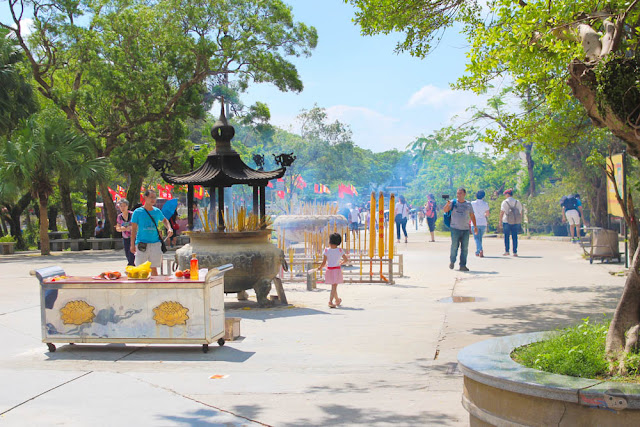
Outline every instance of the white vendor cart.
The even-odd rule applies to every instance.
[[[224,345],[225,322],[224,305],[224,274],[234,267],[229,264],[209,271],[204,280],[198,280],[161,276],[155,276],[148,279],[129,279],[107,280],[88,277],[68,277],[60,279],[54,277],[64,275],[64,271],[58,267],[51,267],[35,271],[41,284],[41,303],[42,339],[52,353],[56,350],[55,343],[142,343],[165,344],[201,344],[204,352],[208,352],[208,345],[217,342],[220,346]]]

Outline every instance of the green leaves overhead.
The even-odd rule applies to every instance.
[[[279,0],[165,0],[154,2],[138,0],[112,0],[106,1],[81,0],[72,2],[66,1],[11,3],[12,9],[31,6],[36,28],[27,42],[16,30],[22,49],[30,59],[38,89],[64,111],[77,127],[103,141],[101,151],[106,155],[129,139],[132,132],[142,131],[146,124],[167,119],[204,116],[207,81],[222,76],[244,89],[249,82],[270,82],[282,90],[302,91],[303,86],[295,67],[287,58],[293,56],[308,56],[317,43],[316,29],[294,21],[290,7]],[[15,22],[2,22],[4,27],[16,26]]]
[[[396,51],[401,52],[407,51],[414,56],[424,57],[433,49],[442,36],[444,30],[451,27],[457,22],[467,22],[471,23],[477,21],[481,9],[476,0],[407,0],[403,1],[391,0],[345,0],[345,2],[353,4],[357,9],[355,22],[361,26],[363,35],[387,34],[398,32],[404,33],[406,39],[397,44]]]

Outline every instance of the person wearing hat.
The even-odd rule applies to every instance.
[[[476,201],[471,202],[476,220],[476,225],[478,232],[474,234],[476,249],[475,256],[484,257],[482,239],[488,225],[488,219],[490,210],[489,205],[484,199],[485,195],[485,190],[479,190],[476,194]]]
[[[505,200],[502,202],[499,223],[499,231],[501,227],[504,231],[505,252],[504,256],[510,256],[510,237],[513,244],[513,256],[517,258],[518,242],[518,235],[521,226],[523,209],[521,202],[513,198],[513,189],[508,189],[504,191]]]

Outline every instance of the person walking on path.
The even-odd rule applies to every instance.
[[[116,230],[122,234],[124,250],[128,265],[133,266],[135,265],[135,255],[130,251],[131,245],[131,220],[133,212],[129,211],[129,203],[127,199],[121,199],[118,204],[121,213],[118,215],[117,220]]]
[[[482,239],[488,225],[488,219],[490,211],[489,204],[484,200],[485,194],[485,190],[479,190],[476,195],[476,200],[471,203],[476,218],[477,232],[474,232],[474,238],[476,246],[475,256],[484,257]]]
[[[513,189],[508,189],[504,191],[505,200],[502,202],[499,223],[499,227],[501,226],[504,232],[505,251],[504,256],[510,256],[510,235],[513,245],[513,256],[517,258],[518,242],[518,235],[521,226],[523,209],[521,202],[513,198]]]
[[[433,194],[429,194],[427,197],[427,202],[425,205],[425,216],[427,220],[427,223],[431,238],[430,242],[435,242],[435,226],[437,218],[437,205]]]
[[[358,239],[357,238],[359,232],[360,216],[360,212],[357,206],[353,206],[350,210],[349,217],[348,219],[350,224],[350,228],[354,239]]]
[[[331,284],[332,288],[330,293],[329,308],[335,308],[341,305],[342,301],[338,296],[337,289],[338,285],[343,283],[342,265],[348,262],[349,258],[339,246],[342,242],[342,236],[338,233],[332,233],[329,238],[329,247],[324,249],[323,260],[319,268],[321,270],[327,265],[327,269],[325,275],[325,283]]]
[[[166,226],[168,238],[173,235],[172,227],[160,209],[155,207],[157,196],[154,190],[147,189],[144,193],[144,205],[136,209],[133,213],[131,219],[132,228],[131,233],[131,243],[130,250],[135,256],[135,265],[138,266],[148,261],[151,261],[151,274],[157,277],[158,273],[157,268],[161,266],[163,255],[161,241],[157,225],[160,221]]]
[[[405,198],[402,194],[399,198],[399,202],[395,208],[395,219],[398,243],[402,242],[401,241],[401,227],[405,237],[405,243],[409,242],[408,241],[408,237],[406,227],[408,221],[409,209]]]
[[[470,271],[467,267],[467,261],[469,237],[470,231],[468,222],[472,221],[474,233],[478,233],[476,219],[471,204],[465,200],[466,194],[466,188],[460,187],[457,191],[455,201],[448,200],[443,209],[445,213],[451,212],[450,228],[451,230],[451,240],[450,261],[449,268],[453,270],[457,258],[458,248],[460,248],[460,271]]]
[[[579,194],[564,196],[561,203],[563,211],[563,222],[567,222],[569,225],[570,237],[572,243],[576,243],[579,239],[581,218],[583,218],[583,209]]]

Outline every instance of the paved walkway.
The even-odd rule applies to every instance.
[[[489,337],[549,329],[574,323],[585,317],[599,318],[614,309],[625,279],[608,274],[622,269],[621,265],[591,264],[581,258],[579,248],[566,242],[521,240],[519,259],[502,257],[501,240],[487,238],[484,259],[475,258],[471,241],[470,274],[448,270],[448,240],[426,243],[426,233],[412,231],[409,244],[400,246],[405,256],[405,275],[395,286],[362,284],[340,286],[344,308],[332,310],[327,307],[329,288],[321,284],[316,292],[306,292],[304,284],[285,284],[291,308],[259,309],[250,302],[248,311],[228,297],[228,315],[242,318],[242,339],[202,354],[200,347],[97,345],[60,346],[56,353],[48,353],[40,340],[40,313],[37,281],[27,274],[32,269],[48,265],[62,265],[69,274],[94,274],[107,269],[121,269],[123,255],[114,252],[58,254],[52,257],[24,256],[0,257],[2,272],[0,284],[0,379],[0,425],[149,425],[172,426],[249,425],[297,426],[302,425],[468,425],[468,417],[461,405],[462,378],[456,367],[456,354],[463,346]],[[450,296],[471,296],[483,299],[472,303],[450,304],[437,301]],[[216,374],[228,376],[221,379],[209,379]]]

